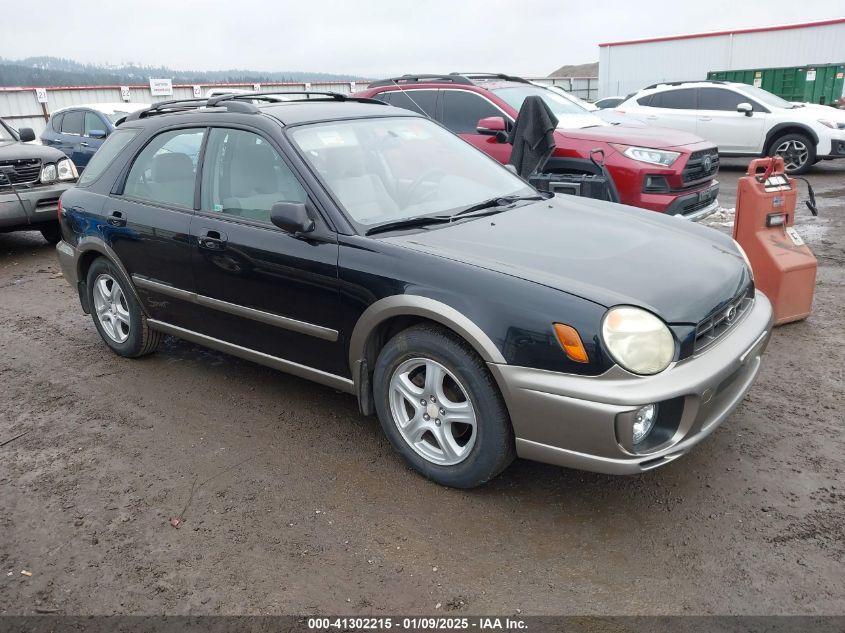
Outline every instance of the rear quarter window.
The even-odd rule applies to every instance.
[[[138,129],[125,128],[116,130],[107,138],[91,159],[79,179],[77,185],[80,186],[85,186],[95,181],[106,169],[114,160],[118,155],[139,133]]]

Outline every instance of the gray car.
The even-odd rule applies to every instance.
[[[27,144],[36,138],[31,128],[22,128],[17,131],[0,119],[0,232],[23,230],[39,230],[49,243],[56,244],[61,238],[57,216],[59,198],[64,191],[74,185],[78,176],[75,164],[59,150],[36,144]]]

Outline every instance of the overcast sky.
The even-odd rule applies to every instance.
[[[84,62],[119,64],[133,62],[189,70],[244,68],[271,71],[322,71],[376,77],[408,72],[493,71],[544,76],[562,65],[597,61],[599,42],[813,20],[845,16],[844,0],[709,0],[705,2],[642,0],[525,0],[510,2],[502,0],[305,0],[290,2],[283,0],[143,0],[139,2],[103,2],[76,0],[70,3],[0,2],[0,57],[13,58],[40,55],[62,56]]]

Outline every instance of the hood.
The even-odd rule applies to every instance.
[[[55,162],[64,157],[66,155],[57,149],[38,144],[22,143],[15,141],[0,141],[0,160],[32,159],[33,158],[40,159],[44,162]]]
[[[735,296],[750,280],[744,261],[729,238],[715,230],[678,218],[625,206],[569,196],[557,196],[487,217],[450,225],[433,226],[430,230],[384,239],[396,245],[506,274],[566,292],[608,307],[623,304],[640,306],[653,312],[671,324],[696,324],[721,302]]]
[[[591,127],[602,127],[609,124],[593,113],[584,111],[586,112],[575,114],[561,114],[555,115],[558,119],[557,129],[579,129]]]
[[[566,130],[562,132],[567,137],[585,140],[602,141],[609,143],[616,143],[660,149],[703,143],[703,138],[687,132],[665,128],[651,127],[617,126],[607,125],[605,126],[588,128],[581,130]]]
[[[828,105],[824,105],[812,103],[808,103],[804,104],[801,104],[808,114],[812,113],[813,117],[833,120],[839,122],[845,121],[845,112],[841,109],[832,107]]]

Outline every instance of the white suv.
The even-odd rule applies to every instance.
[[[688,131],[716,144],[722,156],[754,156],[778,154],[784,157],[787,171],[793,174],[803,173],[821,159],[845,158],[845,112],[831,107],[789,102],[769,92],[750,85],[720,81],[698,81],[655,84],[636,93],[617,106],[615,114],[651,125]]]

